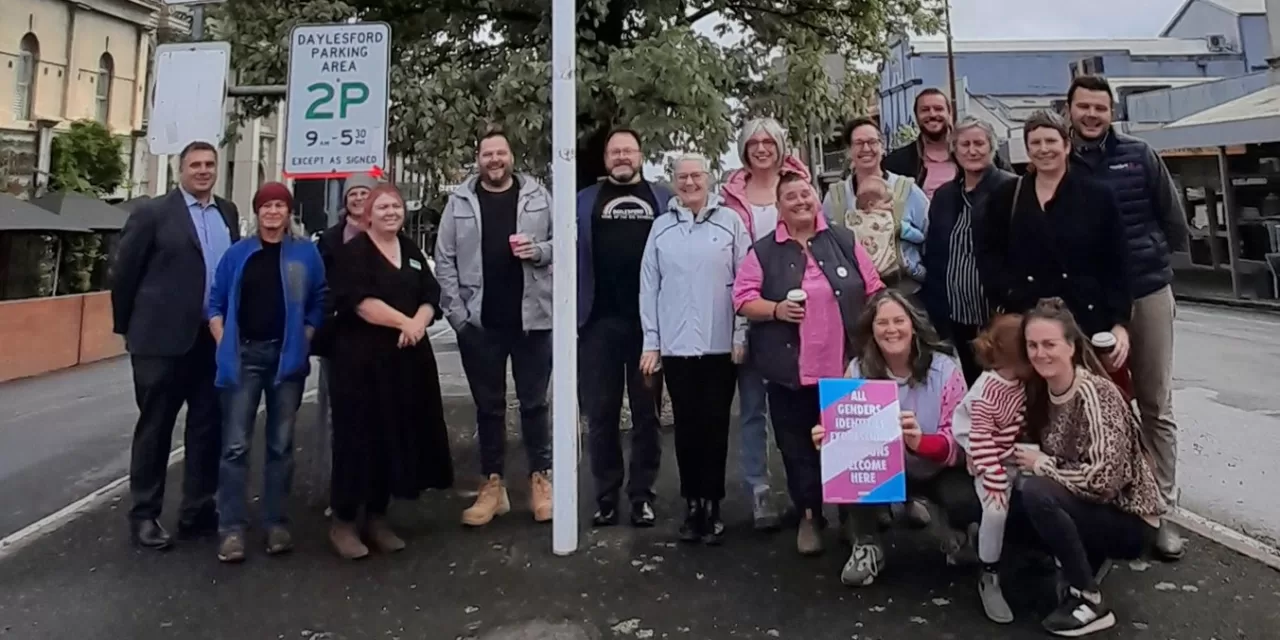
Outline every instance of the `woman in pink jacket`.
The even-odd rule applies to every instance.
[[[803,163],[791,155],[783,127],[773,118],[760,118],[749,121],[743,128],[738,140],[738,153],[744,168],[730,173],[722,189],[721,196],[724,205],[736,211],[744,222],[753,243],[773,233],[778,224],[777,190],[782,175],[798,175],[807,183],[811,182],[810,174]],[[757,530],[776,530],[780,524],[780,518],[771,498],[768,470],[768,426],[765,383],[759,372],[747,363],[739,367],[738,387],[741,427],[741,467],[752,498],[754,524]]]

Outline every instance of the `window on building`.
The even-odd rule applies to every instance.
[[[39,44],[35,34],[28,33],[21,39],[16,64],[14,100],[12,105],[14,118],[18,120],[32,120],[33,116],[35,97],[35,86],[39,61]]]
[[[99,60],[98,70],[96,82],[96,114],[97,120],[105,125],[109,125],[110,108],[112,88],[114,77],[114,64],[110,53],[103,53]]]

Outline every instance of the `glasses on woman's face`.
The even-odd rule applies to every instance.
[[[674,176],[677,183],[678,182],[688,182],[699,183],[706,179],[708,176],[707,172],[698,171],[696,172],[678,173]]]
[[[854,149],[874,149],[880,147],[881,143],[881,140],[877,138],[870,138],[866,139],[856,139],[852,140],[851,145]]]

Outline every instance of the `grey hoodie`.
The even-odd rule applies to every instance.
[[[449,197],[440,221],[435,252],[435,275],[441,286],[441,305],[446,319],[456,331],[468,324],[479,327],[484,287],[481,247],[481,215],[476,190],[478,177],[473,176],[457,187]],[[520,186],[517,205],[517,232],[529,236],[533,241],[537,254],[534,259],[525,261],[522,306],[522,324],[526,331],[551,329],[552,305],[552,228],[551,199],[546,189],[531,176],[521,174],[516,176]]]

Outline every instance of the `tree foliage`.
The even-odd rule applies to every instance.
[[[121,141],[112,135],[104,125],[94,120],[81,120],[71,123],[69,131],[53,137],[51,153],[50,188],[54,191],[71,191],[99,196],[113,192],[126,180],[127,165],[122,156],[123,148]]]
[[[781,118],[797,136],[811,125],[825,125],[851,115],[850,87],[833,86],[823,65],[825,54],[834,54],[851,72],[849,78],[866,80],[857,70],[874,62],[892,33],[933,31],[938,23],[938,0],[578,0],[577,99],[581,180],[593,179],[600,169],[604,133],[619,124],[637,128],[651,157],[682,149],[699,150],[715,158],[729,146],[735,125],[745,116],[772,115]],[[287,73],[288,34],[293,25],[358,19],[389,22],[393,32],[390,147],[418,171],[461,166],[472,160],[476,135],[490,123],[504,126],[524,167],[542,173],[550,160],[550,3],[546,0],[229,0],[217,9],[217,31],[232,43],[232,61],[242,84],[283,84]],[[715,18],[742,31],[734,44],[724,45],[693,27]],[[262,116],[274,108],[267,100],[255,99],[238,102],[242,116]]]

